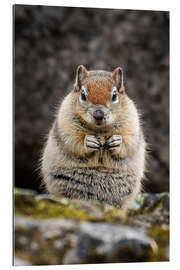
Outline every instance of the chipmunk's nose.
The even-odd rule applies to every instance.
[[[95,120],[100,121],[102,121],[104,117],[104,112],[102,110],[98,109],[99,110],[94,111],[93,116],[95,119]]]

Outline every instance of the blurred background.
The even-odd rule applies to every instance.
[[[15,125],[15,187],[32,188],[41,193],[39,172],[37,168],[43,145],[45,136],[50,128],[54,117],[55,106],[63,96],[72,90],[77,66],[82,63],[89,69],[102,69],[110,71],[120,65],[124,70],[125,84],[128,95],[136,102],[137,106],[142,113],[143,125],[144,130],[150,150],[150,156],[148,160],[148,170],[145,183],[145,191],[152,192],[168,191],[169,187],[169,12],[153,11],[119,10],[107,9],[33,6],[14,5],[14,69]]]

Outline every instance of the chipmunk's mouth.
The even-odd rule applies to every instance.
[[[108,122],[108,118],[104,117],[102,120],[98,120],[92,119],[91,124],[97,128],[110,128],[112,123],[109,121]]]
[[[101,121],[97,121],[97,120],[93,123],[95,123],[95,125],[99,126],[103,126],[107,123],[106,122],[105,120]]]

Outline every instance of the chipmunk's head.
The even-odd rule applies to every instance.
[[[120,67],[116,68],[113,72],[99,71],[89,71],[83,66],[81,65],[77,68],[75,84],[74,87],[74,92],[77,98],[79,114],[88,124],[94,125],[98,128],[108,125],[111,125],[116,120],[117,114],[118,105],[124,92],[123,77],[123,73]]]

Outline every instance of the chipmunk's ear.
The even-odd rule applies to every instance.
[[[120,93],[124,93],[125,92],[123,78],[123,72],[122,68],[118,67],[113,71],[112,76],[116,84],[116,86],[118,90]]]
[[[75,91],[79,91],[81,88],[83,80],[88,76],[88,72],[86,68],[82,65],[79,65],[76,71],[76,76],[75,83],[74,87]]]

